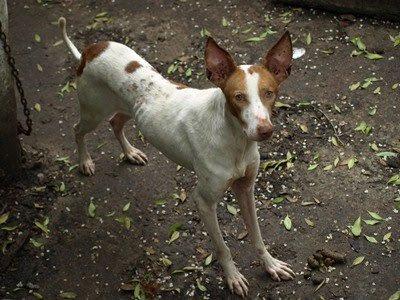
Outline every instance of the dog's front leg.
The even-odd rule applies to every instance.
[[[216,254],[219,262],[223,268],[227,283],[231,291],[243,297],[247,295],[248,291],[248,283],[244,276],[237,270],[233,260],[229,249],[224,241],[219,227],[216,210],[218,199],[223,194],[210,192],[210,188],[199,184],[194,193],[195,201],[202,220],[204,224],[216,250]]]
[[[252,243],[257,252],[258,255],[263,262],[267,271],[275,281],[294,279],[295,273],[291,270],[290,265],[273,257],[267,250],[263,241],[258,223],[255,205],[254,190],[255,179],[258,173],[258,167],[259,163],[257,162],[247,168],[245,177],[238,179],[233,183],[232,188],[236,196],[240,206],[242,215],[248,232]]]

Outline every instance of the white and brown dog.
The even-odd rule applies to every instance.
[[[131,145],[125,137],[123,127],[128,120],[134,119],[138,127],[148,141],[176,163],[196,172],[198,179],[198,183],[193,195],[199,212],[214,245],[218,259],[224,271],[229,289],[239,295],[244,296],[248,294],[248,282],[238,270],[222,237],[217,218],[216,209],[218,203],[226,190],[231,187],[237,198],[246,227],[256,252],[264,264],[266,271],[277,281],[291,279],[295,275],[288,264],[272,257],[264,244],[260,231],[256,214],[254,194],[254,187],[260,160],[257,143],[270,137],[273,131],[271,116],[279,85],[289,76],[292,58],[292,45],[289,33],[287,31],[265,56],[261,65],[236,65],[230,54],[219,46],[212,38],[208,38],[205,49],[205,62],[207,78],[218,87],[206,89],[195,89],[171,82],[160,74],[146,61],[127,46],[114,42],[101,42],[88,46],[81,54],[66,35],[66,22],[64,18],[60,18],[59,22],[65,42],[75,58],[79,61],[77,86],[80,108],[80,121],[75,127],[80,169],[85,175],[93,175],[95,167],[84,143],[84,136],[94,130],[101,121],[112,115],[110,123],[127,159],[133,163],[144,164],[148,161],[145,154]]]

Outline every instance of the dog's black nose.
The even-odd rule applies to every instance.
[[[270,138],[272,135],[274,130],[274,126],[272,125],[264,125],[262,126],[258,126],[257,129],[257,133],[261,139],[265,140],[266,139]]]

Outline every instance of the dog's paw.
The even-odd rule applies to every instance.
[[[231,275],[227,275],[226,279],[227,281],[228,286],[231,292],[243,297],[247,296],[248,292],[248,286],[249,284],[245,277],[238,271],[237,270]]]
[[[148,161],[148,159],[146,155],[141,151],[137,149],[132,147],[132,148],[128,150],[125,154],[125,158],[131,163],[134,164],[145,165]]]
[[[90,158],[83,160],[80,164],[80,169],[81,173],[87,176],[89,176],[94,175],[95,171],[95,165],[92,159]]]
[[[271,276],[273,280],[277,281],[286,280],[290,280],[294,278],[295,274],[291,268],[290,269],[291,266],[287,263],[272,257],[266,260],[265,259],[265,264],[266,270]]]

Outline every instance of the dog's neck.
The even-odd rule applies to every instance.
[[[213,116],[213,118],[219,120],[219,127],[222,133],[232,137],[236,147],[246,149],[253,144],[256,144],[256,142],[248,139],[239,121],[231,112],[227,103],[226,97],[220,88],[216,88],[209,100],[210,112]]]

